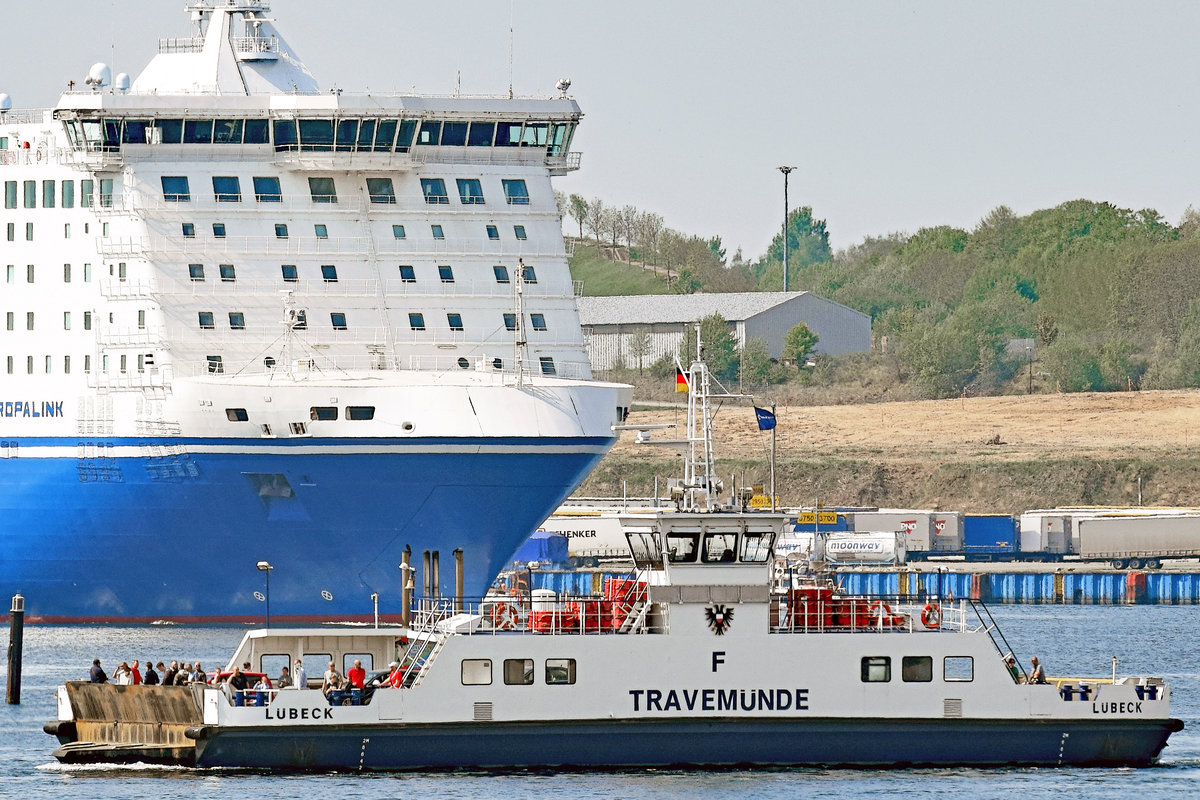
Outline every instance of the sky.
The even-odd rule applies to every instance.
[[[668,226],[686,233],[721,237],[730,255],[740,247],[750,260],[763,254],[784,220],[782,164],[796,166],[789,179],[790,207],[809,205],[827,224],[835,250],[867,238],[945,224],[971,229],[993,208],[1006,204],[1020,215],[1082,197],[1132,209],[1153,208],[1174,224],[1190,204],[1200,207],[1199,3],[1164,0],[1136,3],[1096,0],[864,2],[853,0],[608,0],[604,2],[345,0],[274,0],[271,12],[284,36],[324,87],[448,94],[505,94],[553,94],[555,81],[566,76],[585,116],[572,148],[582,152],[582,169],[556,181],[559,190],[662,214]],[[5,8],[5,46],[0,49],[0,87],[18,108],[51,107],[69,79],[81,82],[92,62],[103,61],[135,77],[155,52],[158,38],[191,35],[181,0],[54,0],[49,3],[11,3]]]

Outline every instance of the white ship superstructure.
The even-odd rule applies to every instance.
[[[53,531],[51,552],[5,566],[5,581],[29,594],[35,616],[80,617],[201,617],[258,614],[252,595],[259,576],[211,576],[190,558],[176,578],[137,598],[139,579],[175,574],[175,566],[140,564],[146,574],[113,560],[128,561],[130,542],[186,536],[202,521],[200,539],[263,543],[243,559],[290,559],[275,546],[281,536],[313,537],[307,558],[277,565],[276,586],[291,568],[293,612],[297,616],[348,613],[395,572],[400,550],[464,548],[470,585],[480,593],[498,563],[566,496],[612,443],[614,425],[628,406],[627,389],[590,380],[551,180],[580,164],[569,148],[580,110],[564,91],[559,96],[520,99],[351,94],[320,89],[269,19],[263,0],[192,2],[193,37],[161,40],[158,54],[134,81],[94,66],[51,112],[5,112],[0,120],[5,239],[3,406],[0,406],[0,478],[10,554],[25,537]],[[328,575],[313,583],[309,560],[330,538],[379,547],[370,559],[320,565]],[[85,573],[37,572],[61,548],[74,554],[103,547]],[[112,585],[80,585],[115,569]],[[482,509],[502,512],[481,524]]]

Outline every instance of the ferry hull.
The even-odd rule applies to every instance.
[[[371,592],[379,592],[381,614],[398,615],[402,552],[411,545],[420,592],[422,551],[440,551],[440,594],[454,594],[454,549],[463,549],[466,597],[481,597],[496,573],[531,532],[592,469],[611,442],[599,439],[540,439],[429,444],[407,439],[391,453],[387,443],[301,448],[282,453],[180,453],[168,456],[103,459],[17,457],[0,461],[0,588],[25,595],[27,619],[34,621],[262,621],[266,608],[254,595],[267,589],[257,561],[270,561],[270,612],[273,620],[366,620],[373,615]]]
[[[359,770],[370,771],[440,769],[719,767],[759,765],[893,768],[967,766],[1148,766],[1157,759],[1170,734],[1183,728],[1179,720],[1064,721],[958,720],[849,720],[827,719],[781,720],[707,718],[703,720],[501,723],[290,728],[285,733],[277,727],[219,729],[203,726],[189,732],[197,738],[196,766],[286,770]]]

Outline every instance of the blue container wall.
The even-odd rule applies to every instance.
[[[964,543],[966,548],[993,548],[1001,550],[1015,550],[1019,543],[1017,522],[1013,517],[993,515],[965,515],[963,519]]]
[[[969,598],[998,603],[1105,605],[1135,603],[1183,605],[1200,604],[1200,573],[1062,573],[1062,595],[1056,598],[1054,572],[1023,573],[961,572],[939,572],[909,573],[907,581],[910,595],[921,597],[935,596],[946,599]],[[900,582],[898,572],[842,572],[836,579],[842,591],[849,594],[898,595]]]

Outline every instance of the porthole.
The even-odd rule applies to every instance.
[[[461,357],[457,359],[458,366],[462,369],[469,369],[469,361],[465,357]]]
[[[492,365],[493,369],[498,370],[503,370],[503,360],[498,357],[493,359]]]
[[[407,422],[402,423],[402,430],[406,432],[411,432],[414,428],[413,423],[405,421]]]
[[[265,367],[269,369],[273,368],[276,364],[276,359],[270,356],[266,356],[263,361]]]

